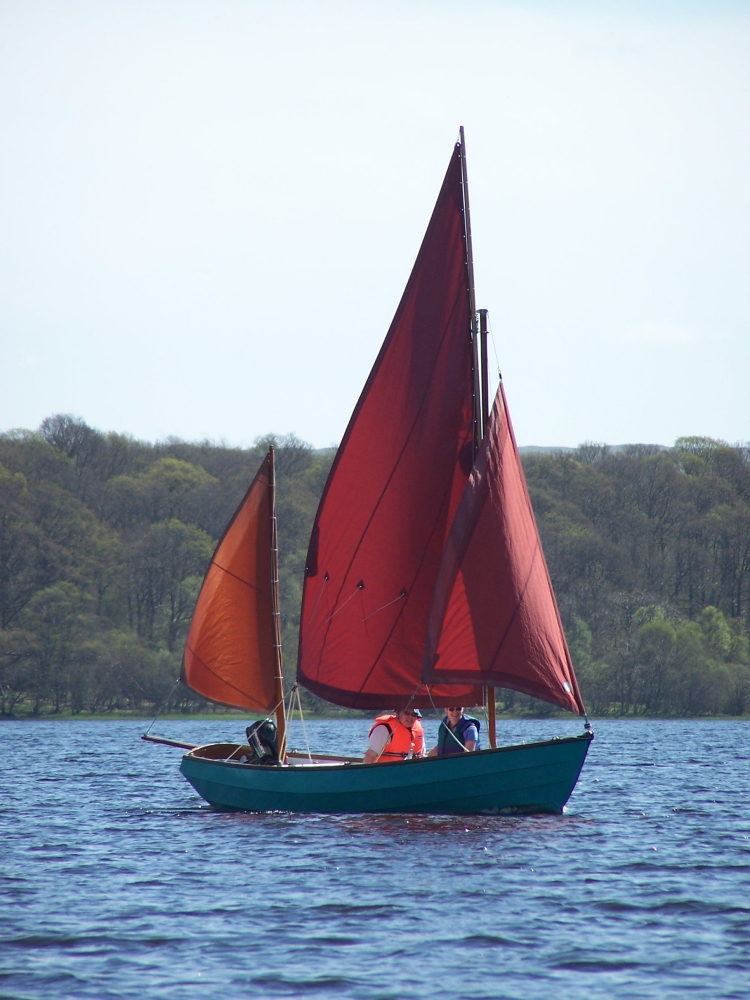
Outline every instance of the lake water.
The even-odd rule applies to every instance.
[[[0,723],[0,998],[168,998],[174,1000],[285,997],[403,1000],[414,998],[545,1000],[552,998],[750,998],[750,722],[599,722],[586,766],[564,816],[516,818],[225,814],[206,807],[178,772],[180,751],[139,741],[142,724],[130,721]],[[312,748],[362,752],[368,728],[366,720],[307,723]],[[245,723],[221,718],[156,724],[160,734],[200,742],[240,738]],[[502,743],[580,732],[578,721],[500,722]],[[299,729],[291,742],[304,746]]]

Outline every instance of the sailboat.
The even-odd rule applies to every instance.
[[[200,593],[187,639],[181,679],[193,690],[214,701],[261,714],[270,721],[249,728],[247,742],[188,746],[180,771],[204,799],[217,808],[265,811],[454,813],[561,812],[574,789],[593,738],[567,646],[515,442],[502,380],[490,407],[487,353],[487,311],[476,309],[464,132],[462,128],[409,281],[332,465],[313,527],[305,569],[296,682],[288,700],[303,687],[332,703],[356,709],[487,705],[490,748],[469,753],[365,764],[361,758],[288,751],[280,638],[273,450],[269,453],[216,549]],[[586,722],[580,735],[497,747],[494,692],[497,685],[533,696],[581,716]]]

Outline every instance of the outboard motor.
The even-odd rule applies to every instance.
[[[275,764],[279,763],[279,758],[276,723],[269,720],[259,720],[247,727],[246,732],[248,744],[253,752],[253,756],[250,763]]]

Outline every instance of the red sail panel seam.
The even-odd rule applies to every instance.
[[[222,571],[245,586],[253,590],[262,596],[270,598],[271,594],[269,592],[258,587],[234,573],[218,563],[214,561],[213,566],[214,566]]]
[[[256,700],[245,690],[240,688],[228,681],[207,664],[195,651],[192,647],[186,645],[186,649],[188,649],[190,653],[201,665],[206,671],[212,674],[220,680],[223,685],[236,691],[250,700]]]
[[[436,209],[442,195],[442,187],[408,280],[385,338],[358,400],[329,472],[318,509],[322,510],[331,484],[334,480],[336,471],[357,421],[360,412],[363,407],[398,328],[399,322],[409,298],[409,294],[419,270],[419,266]],[[462,196],[461,215],[464,212]],[[455,148],[452,160],[457,156]],[[449,171],[453,164],[449,162]]]
[[[324,621],[329,622],[342,610],[343,610],[362,588],[356,586],[352,594],[338,607],[333,611],[329,618]]]
[[[383,605],[379,608],[369,614],[364,614],[364,606],[363,609],[363,615],[362,621],[365,622],[398,601],[407,598],[408,594],[405,592],[401,592],[397,597]]]
[[[423,549],[421,557],[412,580],[412,585],[406,593],[403,605],[400,609],[387,636],[371,666],[356,693],[361,693],[378,665],[383,654],[389,643],[395,629],[402,617],[408,603],[409,596],[413,591],[413,583],[420,575],[422,566],[438,524],[442,518],[442,512],[449,498],[453,485],[452,481],[444,493],[439,512],[431,532]]]
[[[391,639],[394,631],[402,617],[408,603],[409,596],[414,587],[410,587],[404,596],[404,603],[396,617],[379,651],[356,693],[360,695],[379,663],[381,658]],[[426,555],[430,547],[430,543],[437,529],[437,525],[441,519],[442,512],[448,500],[453,486],[452,482],[445,491],[438,515],[428,538],[412,580],[412,585],[419,575]],[[324,643],[318,665],[319,670],[325,645]],[[466,435],[466,440],[470,440],[471,435]],[[394,603],[400,598],[397,598],[388,603]]]
[[[311,625],[314,620],[317,613],[318,608],[322,599],[323,593],[326,585],[329,581],[327,574],[324,574],[323,580],[318,597],[315,607],[310,618]]]
[[[523,602],[537,558],[541,550],[540,542],[537,540],[530,564],[527,577],[512,614],[505,631],[490,661],[490,665],[481,673],[485,675],[490,673],[495,662],[506,640]]]

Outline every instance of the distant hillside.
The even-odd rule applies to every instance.
[[[670,449],[652,445],[631,445],[617,449],[588,443],[572,452],[526,455],[524,468],[551,575],[586,702],[596,711],[698,714],[705,712],[745,713],[750,709],[750,660],[747,649],[750,626],[750,449],[704,438],[682,438]]]
[[[69,416],[46,419],[38,432],[16,431],[0,435],[0,715],[152,709],[168,695],[179,672],[182,646],[207,561],[228,520],[253,477],[271,439],[276,444],[283,641],[287,678],[294,678],[303,568],[310,530],[335,449],[316,450],[294,437],[262,439],[249,449],[176,441],[149,445],[115,433],[104,434]],[[655,714],[743,713],[750,710],[750,452],[705,438],[685,438],[669,449],[657,445],[608,446],[588,444],[577,449],[523,448],[524,467],[560,609],[587,704],[597,713],[648,712]],[[530,702],[509,692],[503,696],[507,709],[532,708]],[[174,697],[187,710],[199,701],[182,689]]]
[[[551,454],[571,454],[579,450],[577,448],[558,446],[539,446],[529,445],[527,446],[519,446],[519,453],[523,456],[528,455]],[[605,445],[610,453],[617,454],[623,453],[633,448],[648,448],[656,451],[663,450],[667,450],[667,446],[659,445]]]

